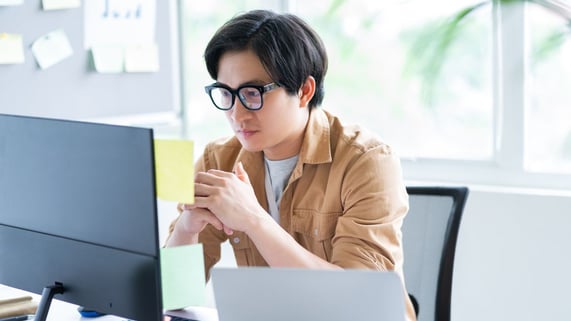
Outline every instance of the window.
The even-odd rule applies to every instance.
[[[571,47],[570,26],[562,17],[542,8],[530,5],[528,9],[529,43],[528,53],[529,67],[529,99],[525,109],[525,168],[530,171],[538,172],[559,173],[571,174],[571,90]]]
[[[459,36],[463,40],[453,42],[447,53],[449,59],[444,59],[435,51],[427,52],[435,48],[433,41],[438,40],[442,20],[465,6],[470,5],[470,1],[404,1],[397,2],[358,0],[334,1],[310,1],[296,7],[298,13],[315,27],[324,40],[330,57],[330,66],[325,86],[326,92],[323,107],[332,111],[346,121],[360,124],[377,133],[403,156],[408,158],[463,159],[490,160],[493,155],[493,110],[491,84],[491,19],[490,10],[480,12],[470,19],[464,20]],[[434,59],[444,62],[438,75],[431,68]]]
[[[251,0],[233,1],[213,0],[206,3],[185,0],[181,3],[182,31],[183,89],[186,114],[186,136],[196,140],[197,155],[208,141],[231,133],[224,115],[213,107],[202,87],[212,82],[206,71],[202,55],[207,42],[220,25],[238,12],[258,8],[292,12],[301,16],[315,28],[324,40],[330,59],[325,85],[326,92],[323,107],[338,115],[347,123],[358,123],[378,134],[402,156],[405,177],[410,180],[431,180],[452,182],[559,188],[571,188],[571,172],[571,126],[567,125],[571,110],[565,103],[571,100],[568,90],[571,80],[571,64],[565,58],[571,50],[571,41],[562,40],[549,55],[524,57],[525,48],[540,48],[550,30],[566,28],[565,21],[531,3],[528,7],[529,28],[525,28],[526,18],[524,7],[494,7],[492,3],[472,0],[399,1],[337,0],[305,1],[293,0],[257,1]],[[473,7],[472,11],[460,21],[446,51],[438,51],[439,39],[443,40],[441,25],[462,10]]]

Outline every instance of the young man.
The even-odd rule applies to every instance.
[[[343,126],[338,118],[319,108],[324,96],[323,82],[327,69],[327,56],[320,38],[304,21],[294,15],[255,10],[236,16],[221,27],[212,38],[205,51],[206,66],[215,83],[205,88],[215,107],[224,112],[235,134],[232,138],[210,142],[196,165],[195,204],[179,204],[180,216],[171,225],[167,246],[203,243],[206,272],[220,259],[220,244],[229,239],[239,266],[299,267],[321,269],[353,269],[394,270],[402,276],[403,253],[401,243],[401,226],[408,207],[408,198],[402,176],[399,159],[388,146],[360,128]],[[414,319],[414,310],[406,295],[407,317]]]

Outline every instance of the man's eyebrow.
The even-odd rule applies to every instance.
[[[254,80],[247,81],[239,84],[236,88],[243,86],[252,85],[264,85],[269,82],[267,81],[266,81],[258,79],[254,79]],[[234,88],[227,84],[219,81],[215,82],[215,85],[222,85],[230,88]],[[271,81],[272,80],[268,81],[271,82]]]

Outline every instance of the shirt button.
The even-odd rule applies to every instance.
[[[240,242],[240,238],[239,237],[235,237],[234,239],[233,237],[233,241],[236,245],[237,244]]]

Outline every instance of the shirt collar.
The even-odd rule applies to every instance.
[[[325,111],[320,108],[313,108],[310,113],[309,120],[305,132],[303,141],[300,152],[300,158],[303,163],[314,164],[327,163],[332,161],[331,151],[330,128],[329,121]]]

